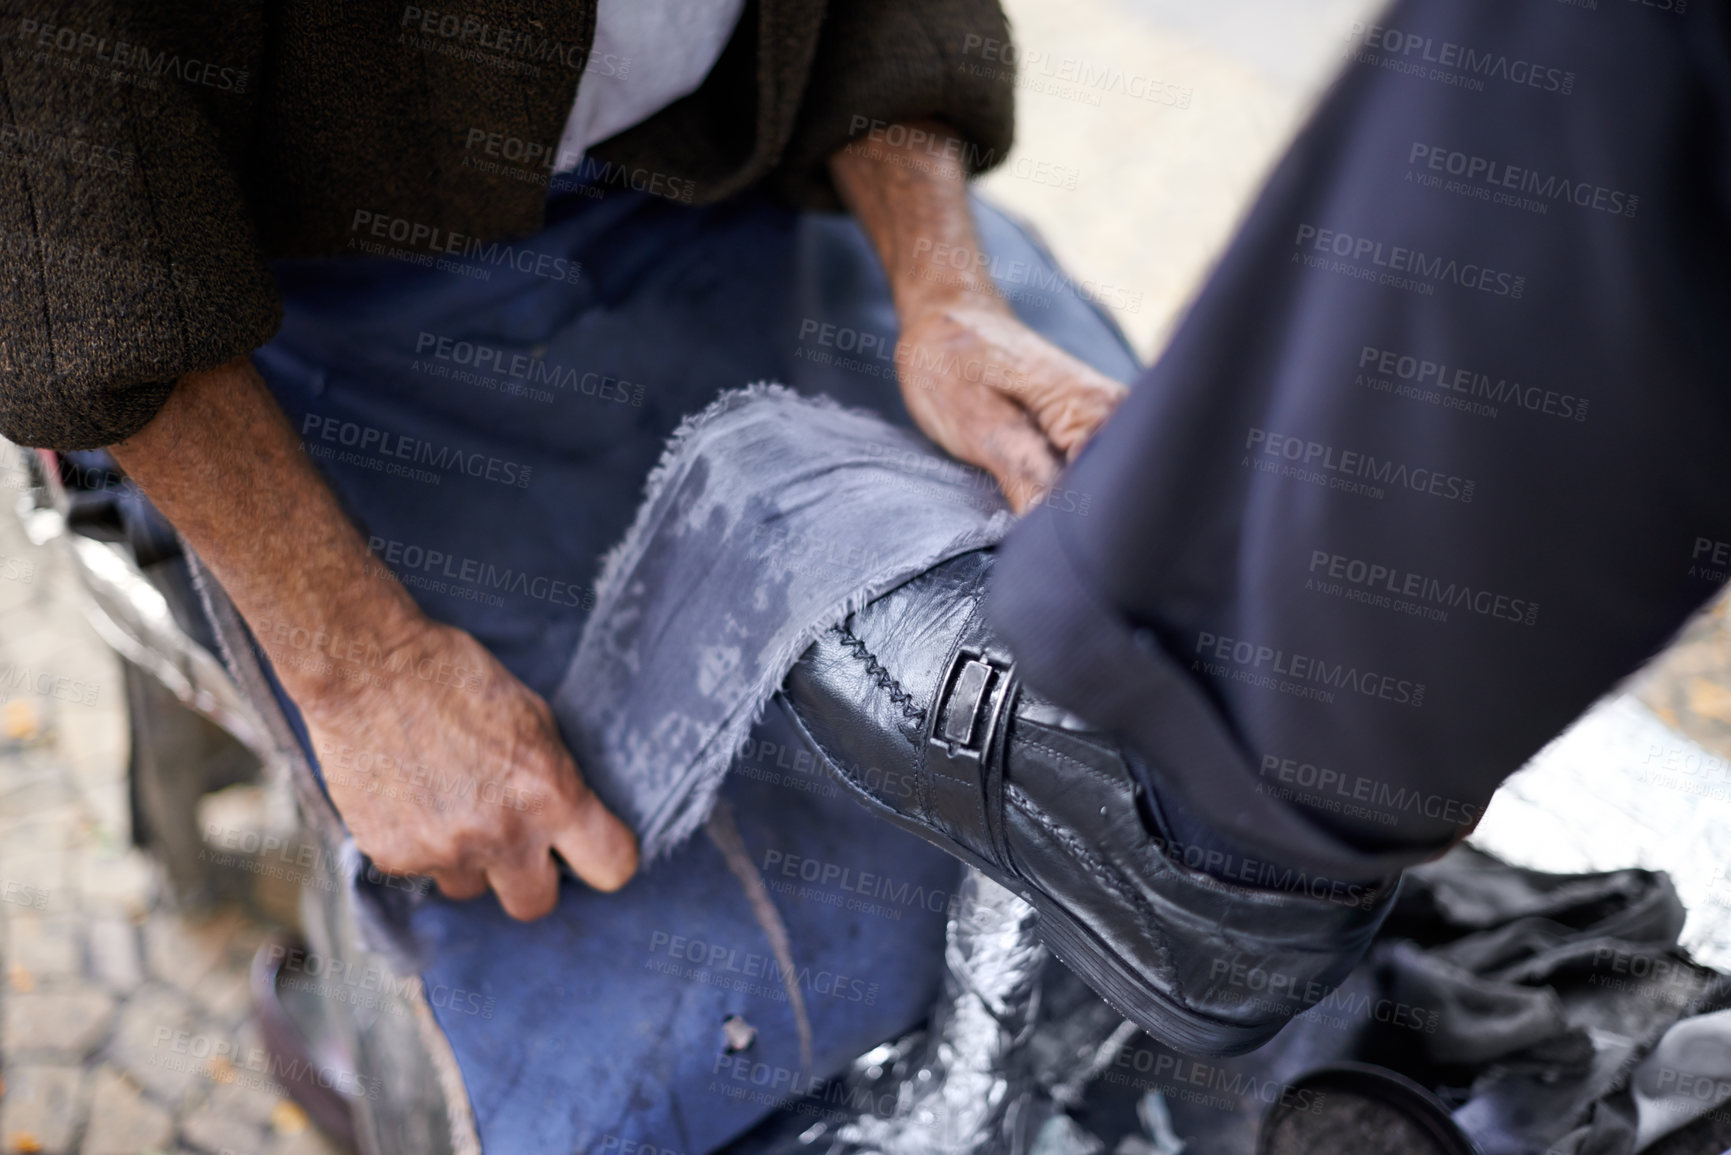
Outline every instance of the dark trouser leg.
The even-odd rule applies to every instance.
[[[1171,347],[1062,483],[1090,498],[1088,514],[1044,508],[1012,534],[996,578],[994,616],[1031,684],[1129,739],[1157,784],[1175,789],[1209,826],[1246,851],[1345,878],[1365,878],[1425,858],[1470,828],[1499,782],[1604,692],[1653,654],[1723,581],[1731,551],[1731,417],[1726,142],[1731,83],[1720,11],[1409,0],[1355,38],[1346,74],[1278,171]]]

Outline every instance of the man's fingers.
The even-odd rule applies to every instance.
[[[1062,352],[1053,350],[1069,364],[1053,367],[1056,371],[1042,378],[1042,382],[1028,391],[1027,406],[1038,426],[1051,443],[1067,460],[1071,459],[1111,414],[1127,392],[1124,386]]]
[[[949,392],[941,395],[904,394],[915,417],[949,453],[990,473],[1014,511],[1022,512],[1049,489],[1062,464],[1045,434],[1036,425],[1033,417],[1018,400],[991,387],[973,383],[952,384]]]
[[[1014,321],[1010,334],[1001,338],[1004,359],[1016,366],[1013,372],[993,377],[986,382],[1000,394],[1027,411],[1046,438],[1065,459],[1069,461],[1127,394],[1126,387]]]
[[[431,876],[441,892],[449,899],[457,901],[464,901],[478,896],[487,890],[487,877],[479,870],[451,869],[430,871]]]
[[[1061,466],[1045,436],[1026,416],[1018,411],[995,422],[983,434],[979,443],[980,465],[993,476],[1014,511],[1020,514],[1048,490],[1055,480]]]
[[[526,854],[506,866],[495,866],[488,869],[486,878],[507,914],[520,921],[530,921],[543,917],[555,908],[558,898],[558,873],[552,857],[543,849],[538,853]]]
[[[636,838],[626,826],[604,806],[593,792],[580,785],[580,794],[560,823],[551,831],[553,847],[583,881],[597,890],[611,892],[620,889],[635,874],[638,864],[638,848]]]

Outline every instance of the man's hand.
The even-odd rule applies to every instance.
[[[996,293],[975,235],[966,195],[966,174],[955,139],[940,125],[928,122],[853,142],[831,157],[830,167],[839,191],[872,239],[888,273],[901,326],[895,361],[904,401],[921,429],[948,452],[991,473],[1018,513],[1041,497],[1067,463],[1122,399],[1126,389],[1028,330]]]
[[[1058,473],[1113,410],[1125,388],[1046,341],[1023,325],[997,297],[974,295],[923,309],[904,319],[896,358],[904,402],[924,432],[951,454],[989,471],[1018,513],[1049,490]]]
[[[635,844],[625,828],[584,785],[556,730],[550,709],[467,633],[429,621],[421,623],[379,665],[395,671],[384,676],[360,670],[361,685],[299,701],[331,795],[360,848],[383,870],[432,877],[448,898],[467,899],[493,888],[507,914],[528,921],[550,913],[557,901],[556,851],[591,887],[614,891],[628,880],[635,867]]]
[[[531,920],[552,910],[557,894],[556,852],[592,887],[614,891],[635,873],[638,852],[632,834],[587,790],[560,739],[546,703],[518,681],[469,635],[426,619],[398,581],[369,557],[364,543],[301,451],[298,441],[248,361],[241,359],[219,369],[184,377],[155,419],[111,452],[131,478],[183,535],[244,615],[305,718],[332,798],[362,850],[385,870],[431,875],[448,897],[469,899],[491,886],[510,915]]]

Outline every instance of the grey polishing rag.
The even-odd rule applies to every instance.
[[[726,394],[680,427],[651,477],[635,523],[603,563],[595,607],[566,676],[551,703],[589,785],[638,835],[646,864],[667,853],[704,823],[735,753],[788,671],[818,636],[870,601],[945,560],[999,541],[1012,519],[989,476],[946,458],[916,435],[823,399],[809,400],[779,386],[759,385]]]

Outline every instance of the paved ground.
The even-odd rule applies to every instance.
[[[1138,350],[1146,357],[1162,345],[1276,159],[1339,64],[1352,23],[1380,6],[1369,0],[1082,0],[1004,0],[1020,52],[1017,145],[1005,164],[983,181],[991,196],[1034,222],[1075,276],[1115,311]],[[980,47],[983,63],[998,62],[989,45]]]
[[[124,707],[117,663],[80,616],[71,573],[57,551],[31,546],[9,508],[16,496],[0,476],[0,617],[0,1067],[0,1151],[97,1155],[198,1151],[214,1155],[321,1155],[329,1151],[297,1108],[248,1065],[258,1045],[250,1020],[246,967],[265,929],[233,909],[190,920],[169,909],[153,865],[127,848]]]

